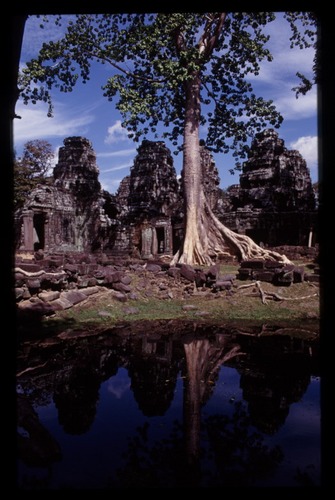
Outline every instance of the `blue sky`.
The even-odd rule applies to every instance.
[[[130,172],[139,144],[128,139],[126,133],[120,126],[121,117],[113,102],[108,101],[101,89],[110,75],[110,67],[96,63],[89,82],[85,85],[78,83],[72,93],[60,93],[53,89],[54,114],[53,118],[47,118],[47,105],[43,103],[25,105],[19,100],[16,107],[16,113],[22,118],[14,120],[14,145],[17,156],[21,155],[23,146],[27,141],[40,139],[47,140],[54,148],[57,164],[57,153],[65,138],[71,136],[83,136],[90,140],[97,156],[97,163],[100,172],[99,179],[103,189],[115,194],[121,180]],[[271,36],[269,47],[274,57],[274,61],[261,63],[260,75],[252,78],[255,94],[272,100],[285,119],[277,133],[284,140],[286,148],[299,150],[307,163],[313,183],[318,180],[317,122],[318,117],[316,88],[309,93],[296,99],[295,94],[291,89],[298,84],[296,71],[310,76],[313,63],[313,50],[289,49],[289,25],[279,13],[276,21],[268,25],[267,29]],[[21,65],[36,55],[43,42],[57,39],[61,36],[60,29],[52,23],[43,30],[39,28],[40,20],[31,15],[26,23],[21,55]],[[221,181],[220,187],[224,188],[239,182],[239,172],[232,175],[228,172],[235,164],[230,154],[213,154]],[[182,164],[182,155],[173,156],[175,169],[179,175]],[[160,140],[148,135],[148,140]],[[205,129],[201,133],[201,138],[205,138]],[[167,146],[173,151],[172,146],[166,141]]]

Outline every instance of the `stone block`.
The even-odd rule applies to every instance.
[[[20,268],[25,271],[30,272],[37,272],[41,270],[41,266],[37,264],[29,263],[21,263],[17,266]]]
[[[252,275],[252,270],[248,268],[240,268],[238,271],[238,273],[237,278],[240,280],[246,280],[251,279]]]
[[[20,311],[28,316],[32,317],[41,316],[48,316],[54,314],[54,310],[52,306],[48,303],[44,302],[39,299],[33,301],[31,300],[22,301],[18,303],[18,307]]]
[[[218,280],[213,286],[213,290],[215,291],[224,290],[231,290],[232,286],[232,282],[230,280],[228,281],[222,281]]]
[[[275,261],[267,260],[264,263],[265,270],[266,269],[280,269],[284,267],[284,263]]]
[[[195,279],[195,275],[196,273],[192,266],[184,264],[182,264],[180,268],[180,275],[190,282],[193,282]]]
[[[259,269],[263,269],[264,267],[264,261],[262,260],[252,259],[254,260],[246,260],[241,262],[240,267],[242,268]]]
[[[38,290],[41,286],[41,281],[38,279],[28,279],[26,284],[29,290]]]
[[[293,271],[293,282],[296,283],[300,283],[304,281],[304,279],[305,271],[303,267],[300,267],[296,266]]]
[[[88,287],[80,291],[83,293],[87,296],[89,296],[99,292],[102,289],[98,286],[91,286],[93,287]]]
[[[123,284],[122,282],[117,282],[119,283],[113,283],[112,285],[113,289],[124,293],[129,293],[131,291],[131,287],[128,285]]]
[[[273,281],[275,274],[274,272],[263,270],[265,271],[252,271],[252,278],[258,281],[269,282],[269,283],[273,282]]]
[[[16,300],[19,300],[23,299],[24,289],[25,288],[20,287],[16,287],[15,290],[15,296]]]
[[[176,279],[179,278],[180,278],[180,268],[176,267],[170,267],[168,271],[167,272],[168,275]]]
[[[305,274],[304,279],[309,282],[314,282],[318,283],[320,280],[320,278],[318,274],[314,274],[310,273],[312,274]]]
[[[52,302],[52,307],[54,311],[58,311],[68,309],[72,307],[73,305],[73,303],[68,300],[64,297],[59,297],[61,298],[56,299],[53,301]]]
[[[293,281],[293,271],[289,271],[284,273],[285,272],[275,273],[274,275],[273,284],[280,286],[289,286]]]
[[[60,297],[60,292],[58,291],[45,291],[47,292],[42,292],[38,294],[38,297],[45,302],[50,302]]]
[[[75,290],[72,290],[64,292],[61,293],[61,298],[64,298],[70,302],[74,305],[86,299],[87,297],[87,295],[81,291],[77,290],[73,289]]]

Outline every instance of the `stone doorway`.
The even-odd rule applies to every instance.
[[[44,213],[35,213],[33,217],[33,235],[34,251],[41,249],[43,250],[45,246],[45,232],[46,214]]]
[[[157,246],[157,254],[163,254],[165,251],[165,228],[163,227],[156,227]]]

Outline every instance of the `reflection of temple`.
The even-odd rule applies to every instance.
[[[257,428],[269,434],[274,434],[284,423],[288,415],[291,404],[300,400],[305,392],[310,382],[311,360],[306,354],[302,345],[293,349],[290,339],[282,339],[279,343],[278,339],[269,337],[257,342],[249,341],[245,357],[241,360],[237,368],[241,375],[240,382],[244,400],[248,402],[248,408],[251,419]]]
[[[125,387],[131,388],[139,409],[146,418],[144,425],[134,423],[134,432],[118,443],[123,451],[124,463],[116,465],[120,484],[128,488],[139,480],[141,486],[151,486],[180,485],[184,487],[252,485],[254,479],[261,478],[275,470],[283,456],[280,449],[267,444],[262,432],[275,433],[287,416],[290,404],[300,399],[307,387],[312,370],[318,367],[318,356],[308,344],[285,337],[269,338],[250,335],[229,334],[226,328],[196,326],[192,323],[179,330],[160,332],[159,327],[131,335],[127,327],[99,334],[69,338],[64,342],[55,338],[43,341],[40,348],[37,342],[20,350],[18,380],[25,404],[19,395],[19,426],[30,431],[29,441],[19,436],[19,458],[25,463],[45,467],[60,459],[60,449],[67,464],[67,447],[61,433],[57,434],[59,441],[39,423],[37,412],[32,416],[32,408],[42,406],[53,399],[60,423],[65,433],[76,435],[88,433],[96,417],[101,418],[98,407],[101,382],[108,380],[112,383],[120,368],[126,369],[130,378]],[[233,412],[226,413],[219,404],[214,410],[205,408],[213,393],[223,364],[235,368],[241,375],[240,381],[245,401],[225,401],[233,406]],[[152,440],[149,431],[155,428],[156,419],[149,418],[167,414],[174,399],[179,373],[182,379],[182,409],[177,405],[179,414],[172,423],[169,415],[163,422],[162,434]],[[128,405],[119,413],[116,404],[110,431],[105,429],[107,439],[118,433],[116,422],[121,425],[128,411]],[[113,406],[101,404],[106,410],[114,412]],[[94,475],[94,467],[88,455],[87,459]],[[106,451],[102,446],[101,453],[102,457]],[[114,472],[108,468],[108,476]],[[73,450],[75,456],[80,452]]]
[[[59,423],[63,426],[65,432],[69,434],[82,434],[88,431],[94,420],[96,412],[96,407],[99,397],[99,390],[101,382],[101,376],[98,369],[99,363],[99,359],[93,355],[83,355],[74,360],[72,364],[68,369],[63,370],[60,377],[56,377],[53,396],[54,402],[58,410]]]
[[[142,413],[147,416],[164,415],[172,402],[179,372],[184,375],[185,392],[184,397],[186,426],[194,431],[195,415],[201,418],[201,409],[212,395],[220,368],[224,363],[240,371],[244,399],[248,402],[250,415],[255,425],[266,432],[275,432],[285,420],[290,405],[301,398],[308,385],[311,371],[311,358],[308,346],[302,342],[293,344],[289,339],[266,340],[266,337],[245,341],[245,337],[238,338],[225,334],[194,336],[189,331],[184,338],[181,334],[160,336],[155,332],[129,337],[108,336],[90,344],[89,339],[76,339],[73,344],[50,344],[52,350],[53,368],[43,376],[38,372],[38,383],[34,384],[34,374],[28,374],[20,379],[21,385],[35,401],[51,392],[59,413],[59,419],[66,432],[75,434],[86,433],[94,420],[100,384],[116,374],[120,367],[126,368],[131,379],[131,389]],[[43,365],[49,357],[48,349],[43,348],[39,351],[35,347],[31,363]],[[27,367],[25,363],[19,368],[23,373]]]

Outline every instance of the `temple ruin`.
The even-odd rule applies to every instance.
[[[224,196],[222,205],[218,208],[218,215],[221,221],[232,230],[240,234],[246,234],[258,244],[262,243],[267,246],[296,245],[309,246],[316,241],[317,233],[317,222],[316,199],[306,162],[297,150],[287,150],[283,141],[273,129],[268,129],[256,135],[251,145],[247,161],[243,165],[239,184],[230,186]]]
[[[18,232],[17,251],[35,253],[38,249],[51,253],[80,252],[102,252],[108,255],[137,257],[146,259],[161,255],[174,255],[182,241],[184,216],[182,183],[177,177],[171,153],[163,142],[144,140],[138,148],[130,174],[122,180],[115,195],[102,191],[98,178],[99,174],[95,153],[89,140],[82,137],[67,137],[59,151],[58,162],[54,169],[52,182],[40,185],[30,193],[22,209],[15,215]],[[256,243],[268,246],[289,245],[310,245],[317,240],[317,206],[309,172],[304,160],[298,151],[289,151],[273,129],[269,129],[256,135],[250,149],[248,160],[244,163],[239,185],[230,186],[225,193],[219,187],[220,183],[219,174],[211,153],[202,143],[200,147],[203,178],[205,193],[212,209],[225,225],[238,233],[250,236]]]
[[[64,140],[64,146],[60,148],[58,162],[53,171],[53,182],[49,185],[40,185],[31,192],[26,201],[23,208],[16,216],[18,228],[18,251],[33,252],[41,249],[50,253],[65,252],[94,251],[99,237],[99,232],[108,225],[108,219],[103,208],[104,202],[100,184],[98,180],[99,172],[96,162],[96,157],[90,141],[81,137],[69,137]]]

